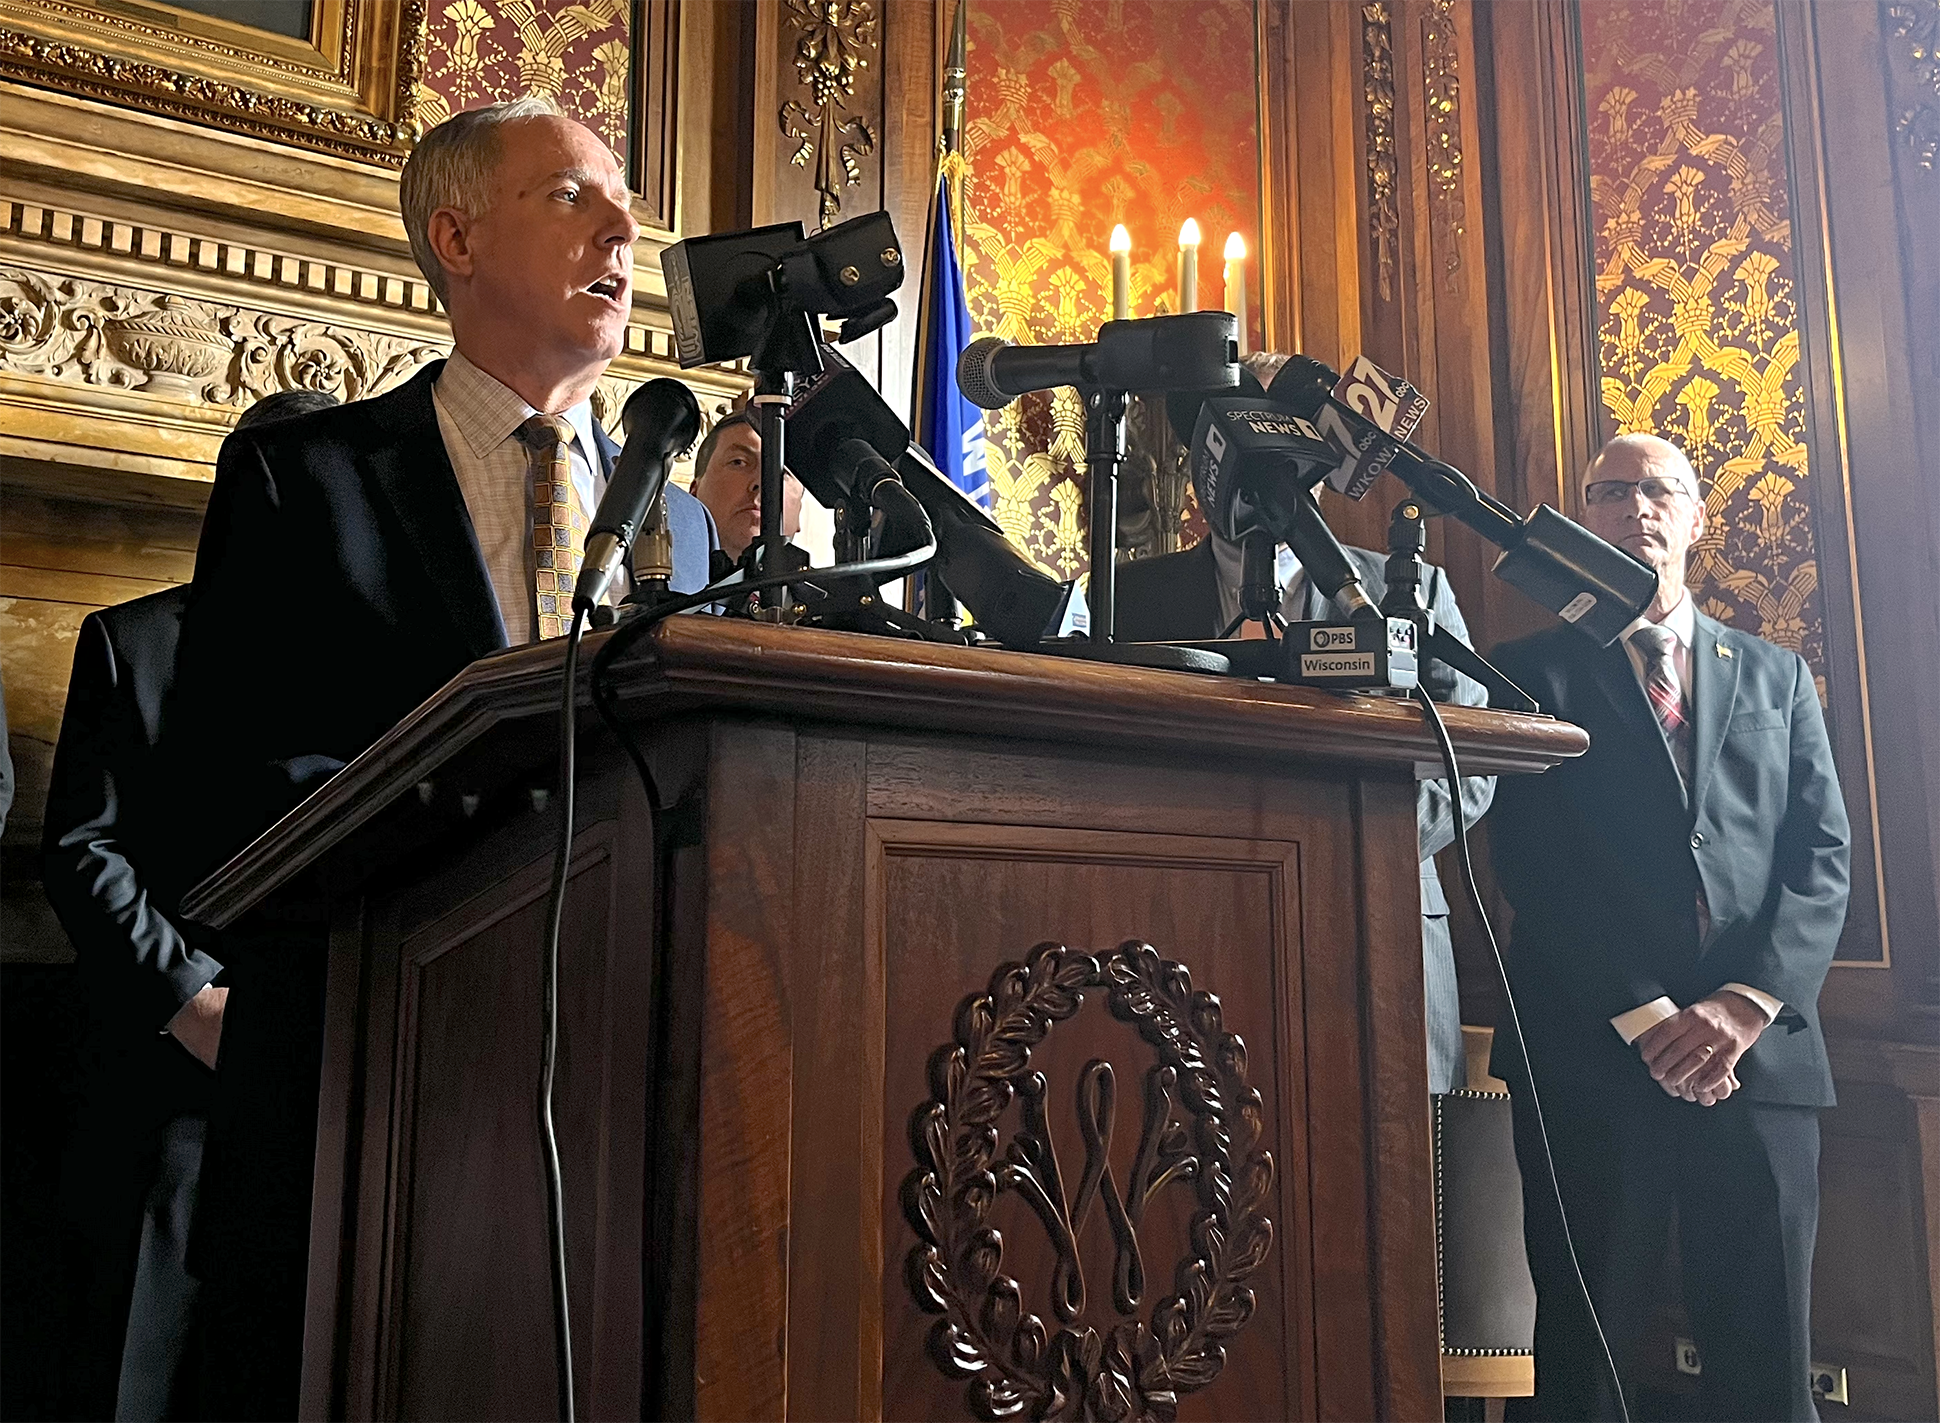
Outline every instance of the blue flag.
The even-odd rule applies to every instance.
[[[987,472],[982,412],[961,394],[956,383],[957,360],[973,338],[962,273],[954,241],[947,179],[939,174],[932,211],[923,282],[919,354],[915,394],[916,438],[941,471],[981,507],[990,509],[992,498]]]

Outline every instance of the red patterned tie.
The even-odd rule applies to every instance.
[[[1630,639],[1644,654],[1646,666],[1645,691],[1668,740],[1676,741],[1686,724],[1686,715],[1672,651],[1677,639],[1669,629],[1657,624],[1647,623],[1630,633]]]
[[[1659,624],[1645,623],[1630,634],[1630,640],[1644,654],[1646,671],[1644,688],[1653,711],[1662,729],[1680,775],[1688,787],[1691,772],[1689,722],[1672,652],[1677,640],[1674,633]]]

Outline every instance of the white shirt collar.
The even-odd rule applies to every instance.
[[[454,349],[437,381],[445,394],[447,409],[474,458],[482,459],[515,434],[528,418],[540,413],[519,395]],[[597,475],[599,468],[598,446],[593,433],[589,398],[561,413],[573,430],[582,456]]]
[[[1693,646],[1695,637],[1695,608],[1693,599],[1686,587],[1677,603],[1658,621],[1660,625],[1672,633],[1681,647],[1687,650]],[[1652,620],[1646,617],[1639,617],[1623,631],[1626,643],[1631,634]]]
[[[1222,588],[1230,590],[1236,599],[1243,579],[1243,546],[1210,533],[1215,561],[1216,573]],[[1302,565],[1289,547],[1278,545],[1275,556],[1275,576],[1277,586],[1284,592],[1302,571]]]

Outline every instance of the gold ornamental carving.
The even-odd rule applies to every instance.
[[[1895,131],[1907,143],[1918,166],[1931,174],[1940,164],[1940,0],[1901,0],[1886,6],[1886,25],[1901,63],[1909,70],[1918,97],[1901,109],[1895,120]]]
[[[1424,105],[1427,136],[1426,170],[1431,221],[1448,290],[1454,292],[1462,263],[1461,240],[1465,233],[1465,200],[1463,194],[1463,152],[1460,96],[1459,41],[1454,18],[1454,0],[1429,0],[1422,20]]]
[[[920,1241],[909,1254],[907,1280],[921,1307],[940,1316],[929,1338],[933,1359],[945,1373],[967,1380],[967,1403],[982,1419],[1170,1420],[1181,1396],[1210,1386],[1224,1367],[1227,1343],[1251,1319],[1256,1299],[1247,1282],[1271,1251],[1274,1160],[1262,1145],[1266,1117],[1260,1093],[1248,1085],[1246,1045],[1224,1027],[1218,997],[1194,988],[1186,968],[1136,940],[1101,958],[1042,942],[1022,962],[999,965],[986,992],[967,999],[957,1012],[955,1037],[931,1058],[931,1093],[911,1124],[917,1164],[902,1188],[905,1212]],[[1156,1056],[1126,1114],[1140,1123],[1136,1149],[1122,1178],[1112,1161],[1118,1077],[1111,1062],[1094,1058],[1079,1072],[1075,1093],[1082,1159],[1059,1152],[1050,1102],[1055,1088],[1032,1062],[1033,1049],[1099,990],[1114,1017],[1134,1027]],[[1014,1193],[1043,1227],[1055,1258],[1048,1283],[1055,1333],[1024,1307],[1025,1289],[1004,1271],[1005,1237],[991,1222],[1000,1197]],[[1160,1274],[1144,1212],[1162,1193],[1186,1190],[1194,1196],[1186,1251],[1171,1271],[1171,1291],[1142,1318],[1142,1302]],[[1081,1254],[1080,1243],[1094,1208],[1103,1216],[1112,1249],[1109,1265]],[[1087,1323],[1087,1299],[1108,1297],[1111,1321],[1104,1329]]]
[[[825,227],[834,223],[840,211],[842,189],[861,183],[859,158],[874,152],[877,137],[865,118],[849,111],[858,75],[869,66],[871,52],[877,48],[877,19],[869,0],[785,0],[788,25],[797,32],[793,56],[799,84],[810,92],[807,107],[792,99],[784,103],[778,116],[782,134],[797,146],[789,161],[804,169],[814,162],[814,184],[819,196],[819,221]]]
[[[326,0],[318,6],[319,34],[313,42],[296,41],[222,20],[188,14],[171,24],[64,0],[0,0],[0,76],[216,128],[393,167],[401,166],[419,132],[415,116],[427,0]]]
[[[11,266],[0,266],[0,371],[32,375],[73,386],[130,390],[177,403],[243,408],[274,391],[304,389],[330,393],[348,401],[383,392],[445,353],[443,345]]]
[[[1369,233],[1376,270],[1378,292],[1382,301],[1394,301],[1396,252],[1399,234],[1397,183],[1398,169],[1395,129],[1396,105],[1393,53],[1392,17],[1389,0],[1371,0],[1361,7],[1362,44],[1363,114]]]

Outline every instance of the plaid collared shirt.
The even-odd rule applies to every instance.
[[[434,385],[433,398],[441,435],[482,552],[510,645],[533,641],[533,589],[526,558],[530,532],[529,453],[515,434],[524,421],[538,412],[513,391],[454,351]],[[597,452],[588,400],[560,413],[575,432],[569,448],[575,492],[589,521],[597,505]]]

